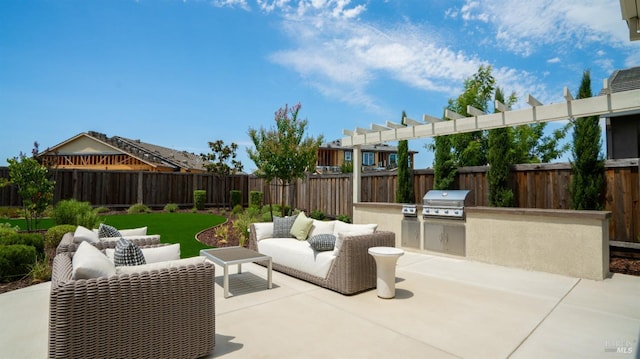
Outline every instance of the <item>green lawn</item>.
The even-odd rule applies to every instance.
[[[128,214],[103,216],[103,222],[121,229],[148,226],[148,234],[161,234],[161,243],[180,243],[181,253],[181,257],[185,258],[199,255],[200,249],[211,248],[195,240],[196,233],[224,222],[226,219],[223,217],[206,213],[150,213],[146,214]],[[17,225],[23,228],[25,223],[24,219],[0,219],[0,223],[8,222],[13,225]],[[39,224],[39,228],[45,229],[54,225],[52,220],[48,219],[43,219]]]

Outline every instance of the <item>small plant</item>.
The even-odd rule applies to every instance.
[[[335,217],[337,218],[336,219],[343,222],[347,223],[351,223],[351,218],[347,215],[339,215]]]
[[[237,204],[238,205],[234,206],[231,212],[233,215],[237,215],[243,212],[244,210],[242,206],[243,205]]]
[[[237,216],[237,217],[233,222],[233,227],[239,235],[239,246],[244,246],[249,236],[249,227],[252,223],[259,222],[262,216],[258,208],[250,207],[245,211]]]
[[[239,190],[231,190],[230,193],[230,202],[231,208],[235,208],[237,205],[241,205],[242,200],[241,191]]]
[[[128,214],[135,214],[150,213],[151,211],[148,206],[145,205],[141,203],[139,203],[132,205],[127,211]]]
[[[315,210],[311,212],[310,217],[317,220],[323,220],[326,218],[325,213],[319,210]]]
[[[163,209],[166,212],[173,213],[177,211],[179,208],[179,206],[175,203],[169,203],[165,205]]]
[[[42,282],[47,281],[51,279],[52,269],[49,265],[49,260],[50,259],[46,258],[42,260],[36,259],[35,263],[31,265],[30,272],[29,270],[29,275],[34,281],[38,282]]]
[[[206,197],[206,190],[194,190],[193,194],[194,204],[194,208],[198,210],[203,210],[205,209]]]
[[[225,223],[218,225],[214,230],[214,234],[217,239],[219,244],[226,244],[228,243],[229,233],[229,226]]]

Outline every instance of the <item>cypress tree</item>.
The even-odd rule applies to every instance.
[[[414,203],[414,194],[412,177],[409,164],[408,145],[408,140],[400,140],[398,143],[398,159],[397,178],[396,201],[398,203]],[[403,110],[401,124],[406,125],[405,120],[406,114]]]
[[[598,116],[591,116],[589,117],[579,118],[574,121],[573,144],[572,152],[573,160],[571,163],[572,169],[571,196],[573,209],[584,210],[595,210],[602,209],[604,200],[603,192],[604,186],[604,161],[601,151],[601,130]],[[583,74],[578,96],[579,99],[592,97],[590,81],[590,73],[587,69]]]
[[[489,165],[487,176],[489,187],[489,205],[496,207],[511,207],[514,203],[514,195],[512,190],[509,186],[509,178],[513,157],[511,145],[513,141],[510,127],[491,129],[488,134],[488,152],[487,157]],[[505,103],[504,96],[500,88],[496,88],[495,95],[495,100]]]

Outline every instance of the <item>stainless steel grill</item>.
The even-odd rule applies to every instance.
[[[466,256],[466,245],[465,206],[469,192],[468,190],[433,190],[426,193],[423,199],[423,242],[424,249],[455,255],[462,256]]]
[[[404,204],[402,207],[402,213],[404,217],[417,217],[417,206],[414,204]]]
[[[464,210],[466,199],[470,191],[468,190],[431,190],[426,193],[423,198],[423,208],[422,213],[424,218],[440,218],[461,219],[465,218]]]

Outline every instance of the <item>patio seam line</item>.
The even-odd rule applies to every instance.
[[[216,311],[216,316],[221,315],[225,315],[230,313],[234,313],[238,311],[245,310],[249,308],[253,308],[264,305],[270,303],[272,303],[280,301],[286,298],[290,298],[307,294],[311,291],[315,291],[315,289],[312,290],[299,293],[296,293],[292,294],[281,297],[276,298],[245,306],[242,306],[235,309],[226,311],[221,313],[217,312]],[[222,298],[225,299],[231,299],[234,297],[232,296],[229,298]]]
[[[529,338],[532,334],[536,332],[537,330],[546,320],[558,307],[565,299],[578,285],[582,280],[580,277],[576,282],[558,301],[553,307],[525,337],[521,341],[507,357],[508,358],[512,357]]]
[[[378,322],[372,321],[369,317],[365,317],[360,315],[355,312],[349,311],[342,307],[337,306],[329,302],[325,301],[321,298],[313,296],[313,298],[322,302],[344,313],[346,313],[360,319],[373,325],[377,327],[382,328],[398,335],[401,337],[407,338],[411,340],[421,344],[427,346],[454,357],[462,359],[463,357],[457,355],[437,346],[414,337],[409,334],[397,331],[387,326],[383,325]],[[367,292],[363,292],[362,294]]]
[[[407,271],[407,272],[432,278],[440,280],[449,281],[460,284],[471,286],[473,287],[487,289],[505,293],[513,294],[521,296],[529,297],[552,301],[556,300],[557,296],[551,295],[538,294],[521,290],[508,289],[504,287],[489,285],[491,284],[478,284],[481,282],[475,282],[458,279],[454,277],[449,277],[441,276],[430,273],[421,273],[417,271]],[[566,277],[572,279],[579,280],[572,284],[569,293],[581,278]],[[400,270],[407,270],[405,269],[397,268]],[[562,298],[564,298],[565,294]],[[399,275],[396,276],[400,277]]]

